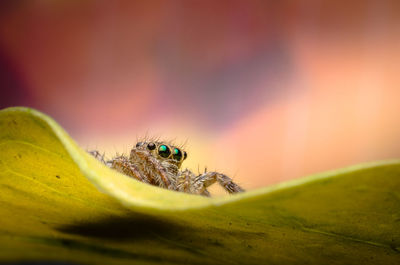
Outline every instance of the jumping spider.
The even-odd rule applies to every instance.
[[[241,187],[236,184],[226,175],[216,172],[205,172],[199,175],[196,175],[188,169],[180,170],[181,164],[187,157],[187,153],[179,148],[165,142],[151,141],[143,141],[137,143],[135,147],[131,149],[130,156],[121,155],[115,157],[110,160],[106,161],[103,156],[97,151],[88,152],[97,159],[109,167],[138,180],[149,184],[177,191],[206,196],[211,196],[207,189],[209,186],[217,182],[229,193],[235,193],[244,191]]]

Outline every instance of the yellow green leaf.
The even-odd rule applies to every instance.
[[[80,148],[53,119],[37,111],[26,108],[8,108],[0,112],[0,262],[41,261],[63,261],[81,264],[400,264],[400,161],[392,161],[372,163],[317,175],[241,194],[219,198],[209,198],[175,192],[141,183],[108,168],[97,161]]]

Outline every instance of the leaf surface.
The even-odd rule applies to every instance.
[[[81,264],[326,264],[400,264],[400,161],[392,161],[372,163],[312,176],[241,194],[219,198],[209,198],[170,191],[142,183],[111,170],[97,161],[80,148],[56,122],[44,114],[28,108],[8,108],[0,112],[0,262],[39,261],[64,261]]]

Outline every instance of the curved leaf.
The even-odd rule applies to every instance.
[[[62,261],[89,264],[320,264],[400,264],[400,161],[392,161],[369,164],[317,175],[241,194],[219,198],[209,198],[170,191],[141,183],[116,172],[98,162],[79,147],[55,121],[40,112],[25,108],[11,108],[0,111],[0,262],[31,260]]]

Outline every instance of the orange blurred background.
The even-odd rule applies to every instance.
[[[3,0],[0,4],[0,108],[19,105],[36,108],[55,118],[83,148],[104,151],[110,156],[117,152],[128,152],[138,138],[147,134],[184,143],[189,155],[186,166],[196,171],[205,167],[229,174],[245,188],[250,189],[356,163],[400,157],[400,1],[367,0],[363,1],[180,1],[27,1]]]

